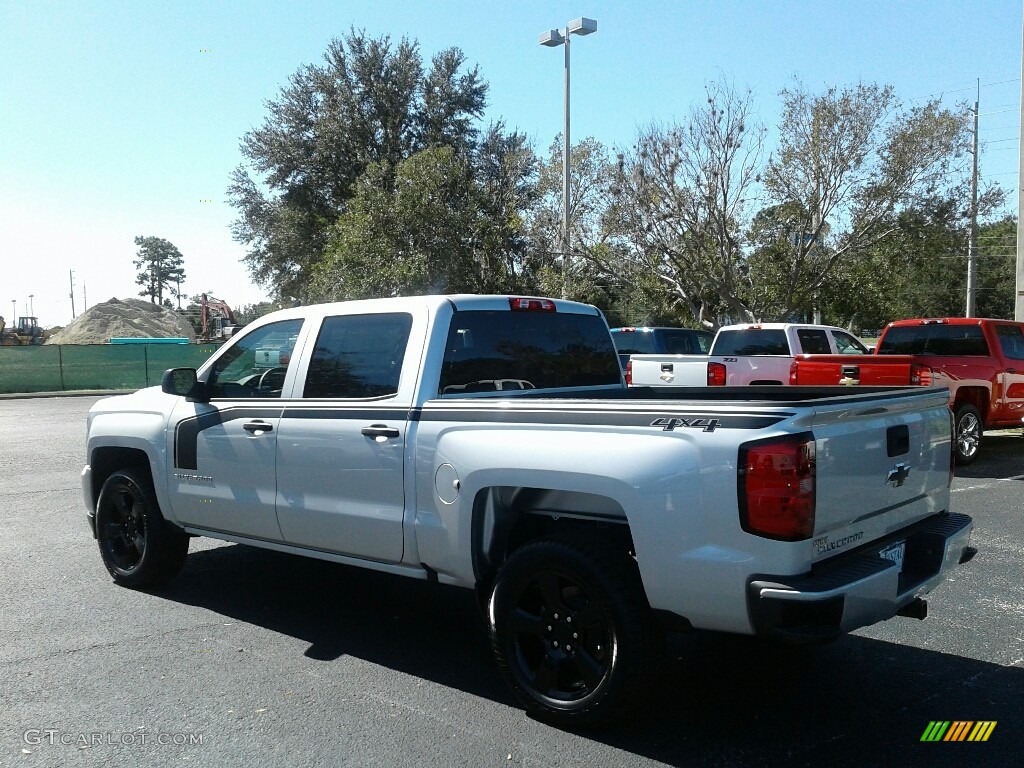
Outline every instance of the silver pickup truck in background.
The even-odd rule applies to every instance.
[[[89,522],[105,566],[117,584],[154,589],[170,580],[186,560],[190,536],[205,536],[475,589],[485,610],[497,667],[533,716],[561,725],[588,725],[615,717],[647,693],[664,629],[697,628],[819,641],[899,614],[924,618],[927,595],[955,565],[970,559],[971,518],[950,511],[951,441],[947,390],[923,387],[862,392],[841,388],[626,388],[604,317],[593,306],[534,297],[432,296],[349,302],[288,309],[262,317],[235,336],[201,368],[168,370],[161,386],[99,401],[89,413],[83,491]],[[274,368],[265,368],[256,351],[294,336],[293,351]]]

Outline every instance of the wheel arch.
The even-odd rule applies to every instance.
[[[114,472],[125,469],[132,469],[142,472],[153,482],[154,478],[148,454],[143,449],[123,446],[100,446],[94,448],[90,456],[91,480],[91,496],[94,508],[98,499],[100,491],[104,483]]]
[[[962,405],[970,405],[976,408],[979,412],[982,418],[983,426],[986,426],[989,419],[989,410],[991,395],[990,391],[983,387],[961,387],[957,389],[952,407],[954,414]]]
[[[478,591],[487,594],[498,571],[510,554],[529,542],[564,535],[577,534],[602,540],[619,551],[635,554],[631,529],[625,511],[619,502],[607,496],[583,492],[520,486],[490,486],[479,490],[473,500],[471,533],[473,569]]]

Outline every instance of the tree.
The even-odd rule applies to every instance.
[[[139,248],[133,265],[142,271],[137,274],[136,283],[144,288],[139,292],[139,296],[149,296],[153,304],[168,305],[164,297],[164,291],[177,298],[180,296],[180,284],[185,278],[182,255],[173,244],[162,238],[137,236],[134,241]]]
[[[475,145],[477,133],[472,122],[483,113],[487,88],[475,67],[464,71],[465,56],[456,47],[437,53],[425,74],[417,44],[404,38],[395,46],[388,37],[373,39],[353,29],[345,38],[331,42],[320,66],[303,66],[268,106],[269,114],[261,127],[244,135],[240,149],[247,161],[234,170],[228,196],[241,215],[233,225],[234,238],[248,247],[246,262],[255,281],[270,286],[280,299],[308,299],[309,277],[331,241],[331,230],[357,190],[357,180],[373,165],[380,179],[388,181],[402,161],[429,147],[446,146],[459,152]]]
[[[840,89],[833,87],[816,96],[798,85],[782,91],[783,105],[779,147],[766,166],[764,182],[768,202],[786,215],[769,240],[764,229],[753,234],[760,248],[750,264],[751,287],[764,286],[764,290],[750,299],[767,317],[784,317],[793,312],[807,312],[821,305],[822,297],[841,276],[857,272],[857,259],[869,258],[871,249],[888,238],[899,236],[902,212],[925,210],[931,202],[956,199],[956,188],[963,185],[967,165],[962,162],[968,145],[965,114],[943,109],[937,101],[905,109],[889,86],[866,84]]]
[[[355,195],[331,232],[324,260],[314,268],[314,292],[317,298],[331,299],[377,297],[413,293],[462,292],[497,293],[513,291],[529,281],[521,269],[524,245],[519,212],[530,187],[526,182],[533,164],[522,135],[505,136],[493,126],[475,157],[447,146],[424,149],[392,168],[378,162],[370,166],[356,184]]]
[[[688,123],[642,128],[633,150],[620,156],[614,212],[615,226],[632,240],[632,258],[643,270],[658,277],[699,324],[714,328],[721,313],[752,321],[756,316],[743,296],[746,287],[744,237],[756,191],[765,130],[752,122],[752,92],[739,92],[726,84],[709,84],[705,106],[692,110]]]

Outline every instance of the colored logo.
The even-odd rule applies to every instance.
[[[939,741],[954,742],[960,742],[969,741],[973,742],[988,741],[998,721],[931,721],[928,725],[920,739],[923,742],[935,742]]]

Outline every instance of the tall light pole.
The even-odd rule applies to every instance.
[[[968,243],[966,308],[965,317],[976,317],[977,263],[976,254],[978,198],[978,162],[979,146],[978,129],[980,94],[980,79],[978,79],[976,102],[973,111],[973,168],[971,180],[971,202]]]
[[[1017,197],[1018,207],[1016,268],[1014,320],[1019,321],[1024,321],[1024,223],[1022,223],[1022,213],[1024,213],[1024,101],[1022,101],[1020,108],[1021,123],[1019,137],[1020,137],[1017,188]],[[1024,77],[1024,18],[1022,20],[1022,77]],[[1024,80],[1021,82],[1021,94],[1024,99]]]
[[[568,298],[568,265],[571,253],[569,212],[571,196],[570,175],[570,38],[572,34],[587,35],[597,31],[597,24],[596,20],[581,17],[567,23],[564,33],[556,29],[549,30],[539,35],[539,44],[549,47],[564,46],[564,116],[563,149],[563,274],[562,299]]]
[[[30,294],[29,297],[30,301],[29,310],[30,308],[29,315],[30,316],[34,316],[34,294]]]

